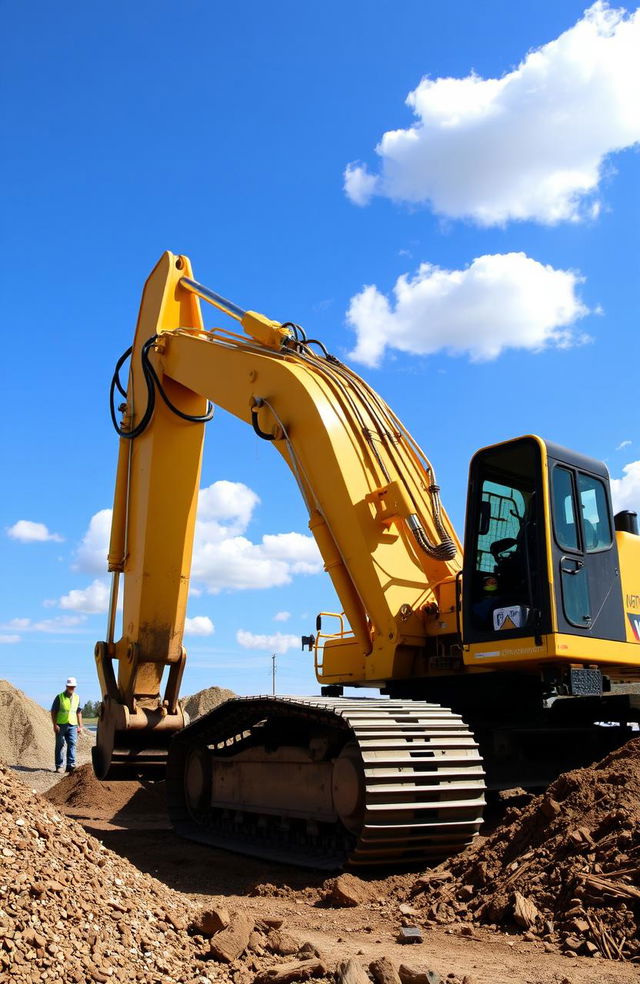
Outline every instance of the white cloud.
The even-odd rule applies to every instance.
[[[289,620],[291,616],[291,613],[287,611],[280,611],[273,616],[273,620],[279,622],[285,622]]]
[[[246,531],[259,500],[258,496],[244,484],[220,481],[200,491],[192,569],[192,581],[203,583],[209,593],[214,594],[224,590],[238,590],[279,586],[290,583],[293,575],[317,573],[322,567],[322,560],[313,538],[295,532],[264,535],[260,543],[254,543],[242,534]]]
[[[75,568],[88,574],[104,574],[107,570],[107,558],[111,525],[112,509],[102,509],[92,516],[87,530],[77,551],[76,556]]]
[[[0,644],[12,644],[21,642],[21,637],[16,634],[0,634]]]
[[[630,510],[640,513],[640,459],[626,465],[623,469],[623,477],[619,479],[611,479],[611,485],[614,513],[623,510]]]
[[[197,521],[200,533],[208,538],[217,540],[238,535],[245,531],[250,522],[254,511],[260,500],[255,492],[242,483],[220,480],[200,490],[198,500]]]
[[[632,444],[632,440],[624,440],[620,442],[620,444],[616,447],[615,451],[619,451],[624,449]]]
[[[349,199],[356,205],[364,206],[368,204],[371,198],[376,192],[380,180],[374,175],[370,174],[365,166],[358,164],[354,162],[348,165],[344,173],[344,189]]]
[[[323,562],[316,543],[313,537],[294,532],[277,534],[267,534],[262,539],[262,549],[266,557],[278,562],[286,563],[290,573],[316,574],[321,570]]]
[[[8,536],[23,543],[52,541],[57,542],[63,542],[63,538],[60,534],[50,532],[45,524],[28,520],[20,520],[6,530]]]
[[[109,603],[110,589],[106,581],[96,579],[85,589],[73,589],[67,594],[61,597],[59,601],[59,607],[65,610],[77,611],[86,614],[102,614],[107,612]]]
[[[288,649],[295,648],[299,648],[301,644],[300,637],[288,634],[283,634],[279,632],[272,634],[254,634],[245,630],[238,630],[236,634],[236,639],[239,645],[246,649],[262,650],[276,652],[282,654],[286,653]]]
[[[192,617],[187,617],[185,621],[185,634],[195,636],[209,636],[213,634],[215,630],[212,620],[207,616],[196,616]]]
[[[387,347],[422,355],[444,350],[453,355],[468,354],[473,361],[492,360],[508,347],[538,351],[550,346],[567,347],[587,340],[585,335],[575,332],[574,323],[590,312],[577,295],[576,288],[583,280],[575,273],[544,265],[520,252],[480,256],[463,270],[444,270],[427,263],[421,264],[416,275],[400,275],[393,290],[394,303],[374,285],[367,286],[351,299],[346,319],[356,332],[358,342],[350,357],[372,367],[379,364]]]
[[[484,79],[473,73],[464,78],[424,78],[405,100],[418,119],[411,127],[386,132],[375,150],[381,159],[381,173],[374,175],[361,163],[350,163],[345,172],[345,191],[354,204],[365,205],[374,194],[409,203],[429,203],[434,212],[455,218],[470,218],[486,226],[527,219],[549,224],[596,215],[599,208],[597,194],[607,156],[640,141],[640,10],[628,16],[624,10],[613,10],[604,2],[598,2],[586,11],[583,18],[553,41],[529,53],[517,68],[499,79]]]
[[[192,577],[204,583],[208,592],[214,594],[224,590],[260,589],[289,584],[294,574],[304,573],[309,574],[322,570],[322,562],[314,540],[299,534],[281,534],[273,536],[264,536],[260,544],[256,544],[244,537],[235,537],[219,542],[209,542],[200,538],[194,550]],[[297,552],[291,548],[286,557],[278,556],[280,537],[300,537]]]
[[[86,618],[82,615],[76,616],[57,616],[53,618],[35,621],[29,618],[16,618],[12,619],[7,623],[0,626],[0,629],[7,630],[16,630],[19,632],[39,632],[53,634],[67,633],[76,631],[86,622]]]

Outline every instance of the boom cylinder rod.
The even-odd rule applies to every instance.
[[[225,313],[237,320],[241,322],[246,313],[246,311],[224,297],[210,289],[189,278],[183,277],[180,281],[180,286],[210,303]]]
[[[119,590],[119,584],[120,572],[115,570],[112,574],[112,578],[108,614],[107,642],[110,645],[114,642],[116,614]]]

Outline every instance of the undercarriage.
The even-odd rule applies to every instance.
[[[178,833],[197,841],[274,860],[334,870],[345,865],[388,865],[438,859],[462,850],[479,831],[484,803],[484,773],[476,742],[461,718],[445,708],[423,702],[376,699],[278,698],[233,698],[177,735],[171,743],[167,771],[169,814]]]

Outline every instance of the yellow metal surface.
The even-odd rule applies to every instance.
[[[179,419],[158,397],[151,425],[135,440],[120,439],[109,561],[111,570],[124,570],[125,580],[122,634],[109,655],[117,660],[118,697],[132,709],[135,701],[157,706],[164,667],[180,662],[204,433],[204,426]],[[147,405],[147,390],[141,371],[140,350],[148,338],[182,328],[203,330],[198,299],[178,286],[181,276],[191,276],[189,260],[165,253],[150,275],[144,289],[133,347],[125,418],[130,428],[139,423]],[[203,415],[207,406],[205,398],[171,379],[163,379],[162,384],[170,399],[184,412]],[[101,679],[103,694],[108,692],[107,680]]]
[[[630,533],[618,531],[616,535],[619,556],[622,587],[623,603],[626,624],[627,642],[640,645],[640,537]],[[637,658],[640,662],[640,652]]]
[[[399,484],[428,535],[437,540],[428,488],[433,481],[389,409],[380,400],[376,406],[366,385],[346,369],[339,375],[325,359],[299,355],[295,350],[265,351],[248,342],[229,343],[228,337],[209,333],[207,345],[201,337],[177,331],[168,340],[159,362],[165,375],[194,389],[246,422],[250,422],[252,407],[260,405],[258,420],[261,431],[281,437],[273,443],[292,469],[310,512],[310,525],[359,646],[360,681],[384,680],[399,674],[395,654],[405,646],[422,645],[425,634],[422,607],[438,602],[432,586],[461,569],[461,547],[443,510],[443,522],[459,550],[452,561],[435,561],[420,550],[402,518],[396,514],[390,525],[371,498],[390,479]],[[350,677],[356,668],[343,666]],[[324,658],[326,667],[329,657],[327,645]]]

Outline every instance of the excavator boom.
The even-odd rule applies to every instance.
[[[186,724],[177,701],[185,657],[182,646],[203,442],[208,400],[250,424],[258,436],[273,443],[291,469],[309,511],[309,524],[343,607],[350,629],[335,640],[333,668],[325,646],[325,680],[382,685],[388,678],[408,676],[423,645],[430,613],[439,610],[438,599],[445,586],[451,591],[462,562],[460,543],[441,505],[432,467],[389,408],[354,372],[301,337],[301,328],[285,327],[253,312],[247,312],[194,281],[188,258],[165,253],[145,285],[134,343],[122,420],[109,561],[114,578],[106,640],[95,648],[98,671],[105,701],[95,765],[102,776],[142,769],[150,774],[162,769],[168,738]],[[240,322],[245,333],[204,329],[198,299],[202,297]],[[113,638],[120,574],[125,575],[122,637]],[[167,684],[161,695],[162,674],[168,668]]]

